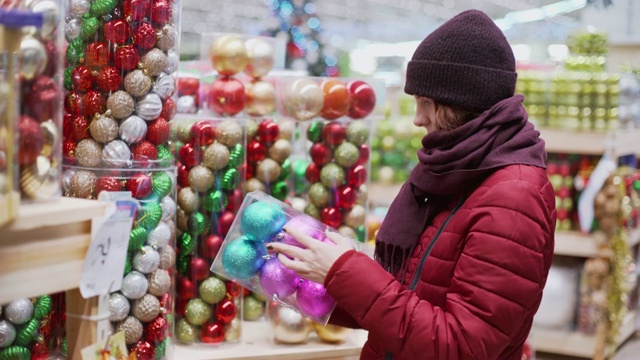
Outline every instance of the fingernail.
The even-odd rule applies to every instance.
[[[269,245],[266,245],[266,249],[269,250],[273,250],[273,246],[271,244],[267,244]]]
[[[287,229],[283,227],[282,230],[282,231],[286,233],[287,231]]]

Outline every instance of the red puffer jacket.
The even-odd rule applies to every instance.
[[[402,284],[365,254],[352,251],[342,255],[331,268],[325,281],[326,289],[339,305],[330,321],[339,325],[364,328],[369,331],[369,338],[361,353],[361,359],[520,359],[535,314],[538,308],[553,256],[556,213],[554,192],[544,170],[533,166],[511,165],[495,171],[461,204],[456,202],[448,209],[438,214],[424,232],[410,259],[406,276]]]

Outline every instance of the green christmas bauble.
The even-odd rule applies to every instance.
[[[21,346],[11,346],[0,350],[0,360],[31,360],[31,355],[29,349],[25,347]]]
[[[132,264],[131,257],[128,253],[126,257],[125,256],[124,274],[125,276],[130,273],[132,269]]]
[[[225,283],[221,280],[215,277],[209,277],[200,284],[199,289],[199,295],[202,300],[209,304],[216,304],[225,298],[227,292]]]
[[[99,17],[106,15],[116,8],[119,0],[95,0],[91,6],[89,12],[92,16]]]
[[[48,295],[43,295],[37,299],[36,303],[34,307],[34,319],[41,320],[47,316],[51,312],[52,308],[52,298]]]
[[[191,258],[191,255],[185,254],[186,255],[180,254],[177,259],[176,262],[176,269],[180,274],[185,275],[188,273],[188,269]]]
[[[320,211],[317,207],[310,203],[306,205],[304,209],[304,213],[318,220],[320,220]]]
[[[321,121],[315,121],[313,122],[312,122],[307,130],[307,139],[315,143],[320,141],[321,139],[322,130],[324,126],[323,122]]]
[[[344,142],[336,148],[334,152],[334,156],[336,163],[343,167],[348,168],[356,164],[359,158],[360,154],[359,150],[357,146],[349,142]]]
[[[363,225],[356,228],[356,236],[357,240],[361,242],[365,242],[366,238],[366,227]]]
[[[62,355],[65,357],[67,357],[67,340],[66,336],[65,336],[62,341],[61,346]]]
[[[129,251],[136,251],[142,248],[142,247],[146,241],[148,236],[148,231],[144,228],[139,226],[132,229],[130,233],[128,247]]]
[[[316,207],[321,208],[328,206],[330,196],[330,192],[322,183],[318,182],[311,185],[308,193],[310,202]]]
[[[212,314],[212,310],[210,306],[205,302],[202,299],[196,298],[190,300],[187,304],[185,312],[185,316],[187,320],[190,324],[198,326],[202,325],[208,321]]]
[[[280,176],[277,180],[283,181],[287,181],[291,175],[292,171],[292,167],[290,159],[287,159],[282,163],[281,168],[281,172]]]
[[[157,172],[153,174],[151,178],[152,184],[152,189],[153,193],[157,195],[159,198],[163,198],[168,195],[171,191],[173,184],[171,177],[165,172],[161,171],[162,172]]]
[[[257,299],[253,296],[246,296],[243,301],[243,320],[248,321],[254,321],[259,319],[263,316],[264,312],[264,304]]]
[[[178,247],[180,251],[181,254],[187,255],[192,253],[195,249],[197,245],[196,241],[197,240],[190,235],[191,234],[184,232],[180,237]]]
[[[70,67],[65,68],[63,81],[64,87],[67,91],[71,91],[72,89],[73,84],[72,79],[72,73],[74,69],[74,67],[70,66]]]
[[[82,39],[76,38],[69,44],[66,53],[66,57],[69,64],[73,66],[78,64],[80,61],[80,59],[83,59],[85,55],[84,50],[85,52],[85,44]]]
[[[279,200],[284,201],[288,194],[289,190],[288,184],[284,181],[280,181],[273,183],[270,187],[270,195],[274,197]]]
[[[208,193],[205,197],[203,203],[203,207],[206,211],[210,212],[215,213],[222,211],[228,205],[228,200],[224,192],[219,190],[215,190]]]
[[[158,145],[157,147],[158,157],[157,157],[160,162],[161,166],[170,166],[172,163],[174,158],[171,152],[166,146],[162,145]]]
[[[230,150],[228,166],[232,168],[237,168],[243,164],[245,160],[245,152],[244,148],[241,144],[237,144]]]
[[[14,344],[21,346],[27,346],[36,338],[40,323],[38,319],[33,318],[25,324],[20,326],[17,332],[16,337]]]
[[[349,124],[346,131],[346,138],[348,142],[352,143],[357,146],[367,143],[368,139],[369,139],[370,129],[364,122],[358,121],[354,121]]]
[[[309,185],[305,175],[309,164],[309,162],[304,160],[295,160],[292,165],[293,171],[293,189],[296,194],[302,194],[306,193]]]
[[[164,338],[166,339],[160,343],[156,345],[155,350],[155,355],[154,360],[160,360],[164,358],[165,358],[167,348],[169,340],[168,338]]]
[[[204,215],[199,212],[197,212],[190,215],[188,221],[188,231],[192,234],[196,235],[200,235],[204,232],[205,228],[205,224],[206,220]]]
[[[329,163],[322,168],[320,172],[320,179],[322,184],[328,188],[331,189],[337,188],[345,183],[346,175],[344,169],[336,163]]]
[[[83,22],[79,37],[83,40],[86,41],[92,40],[101,25],[99,20],[94,17],[88,16],[83,16]]]
[[[231,191],[235,189],[238,185],[240,178],[239,174],[237,170],[233,168],[229,169],[227,169],[223,174],[221,180],[221,188],[227,191]]]
[[[139,212],[139,216],[137,220],[137,226],[141,226],[148,230],[153,229],[158,225],[162,217],[162,208],[160,204],[154,201],[150,201],[142,205],[141,210]]]
[[[177,340],[181,342],[189,344],[191,343],[195,343],[197,339],[199,334],[199,330],[196,326],[192,325],[184,318],[180,319],[176,325],[175,334]]]

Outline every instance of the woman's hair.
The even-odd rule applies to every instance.
[[[479,114],[457,107],[440,104],[434,101],[436,117],[436,123],[439,130],[450,131],[456,128],[478,116]]]

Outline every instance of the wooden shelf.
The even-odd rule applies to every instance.
[[[236,344],[226,344],[219,347],[212,347],[205,345],[195,345],[189,346],[177,344],[174,351],[173,358],[178,359],[201,360],[226,359],[293,359],[297,360],[310,359],[320,359],[345,356],[355,356],[359,355],[367,337],[367,332],[362,330],[353,330],[344,342],[340,344],[330,344],[321,342],[312,330],[307,343],[294,345],[275,344],[271,336],[272,332],[267,321],[259,321],[257,322],[242,322],[242,340]]]
[[[553,330],[538,328],[534,328],[532,332],[533,344],[534,349],[538,352],[550,353],[568,356],[587,358],[593,358],[595,354],[598,343],[596,335],[591,335],[578,332],[574,332],[558,330]],[[620,335],[615,349],[635,333],[635,324],[636,312],[632,311],[627,314],[620,330]],[[605,357],[611,355],[609,348],[605,352]]]
[[[558,255],[578,257],[589,258],[599,256],[609,256],[610,254],[603,252],[599,249],[598,244],[606,242],[604,233],[597,232],[590,234],[586,234],[576,231],[556,231],[555,238],[555,245],[554,254]],[[640,243],[640,228],[632,229],[628,234],[628,242],[631,247]]]
[[[604,154],[609,146],[613,146],[615,156],[635,154],[640,154],[640,145],[637,139],[640,138],[640,129],[618,130],[606,132],[595,132],[568,130],[562,130],[546,128],[537,128],[541,133],[541,137],[545,142],[547,152],[558,153],[570,153],[590,155],[600,155]]]
[[[84,257],[90,243],[92,218],[104,215],[107,205],[98,201],[73,198],[60,198],[50,202],[21,205],[17,219],[0,229],[0,290],[0,305],[18,298],[36,296],[68,290],[78,287]]]

